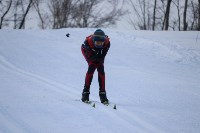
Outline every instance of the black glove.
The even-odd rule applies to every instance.
[[[82,48],[84,49],[84,53],[86,57],[88,57],[89,51],[90,50],[89,46],[85,45],[86,44],[82,44]]]
[[[101,58],[103,54],[103,49],[92,49],[93,53],[94,51],[94,56],[96,56],[96,58]]]
[[[93,53],[93,54],[90,58],[91,61],[95,61],[103,63],[104,61],[104,57],[102,55],[102,49],[92,49]]]

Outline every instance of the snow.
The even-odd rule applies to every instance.
[[[97,71],[95,73],[91,87],[90,99],[96,102],[96,109],[79,101],[84,83],[85,74],[87,70],[87,65],[80,51],[80,47],[86,36],[93,33],[96,29],[61,29],[57,30],[0,30],[0,132],[5,133],[42,133],[46,132],[51,133],[62,133],[67,132],[78,133],[82,133],[94,131],[96,133],[120,133],[124,132],[147,133],[200,133],[200,37],[199,33],[194,31],[190,32],[159,31],[155,32],[149,31],[120,31],[112,29],[103,29],[110,38],[111,42],[111,47],[105,60],[106,86],[108,99],[113,103],[117,104],[117,111],[111,108],[100,104],[98,94],[98,86]],[[70,37],[65,37],[66,33],[70,33]]]

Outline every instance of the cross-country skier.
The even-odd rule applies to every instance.
[[[88,36],[82,45],[81,48],[82,53],[86,60],[88,64],[88,68],[85,79],[85,83],[84,88],[82,94],[82,101],[85,102],[89,101],[90,87],[92,81],[93,75],[96,69],[97,69],[98,73],[99,91],[99,95],[101,102],[102,103],[106,104],[109,102],[106,95],[105,84],[105,79],[104,64],[104,60],[107,53],[110,47],[110,42],[108,37],[101,29],[97,29],[92,35]]]

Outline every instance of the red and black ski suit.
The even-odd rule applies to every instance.
[[[86,74],[85,80],[85,84],[84,89],[89,91],[90,87],[93,77],[93,75],[96,69],[97,69],[98,73],[99,89],[99,91],[105,91],[105,79],[104,64],[104,60],[107,53],[110,47],[110,42],[108,37],[106,37],[106,39],[102,48],[96,48],[94,45],[93,39],[91,34],[90,36],[86,37],[86,39],[82,45],[81,48],[82,53],[86,60],[88,64],[88,70]]]

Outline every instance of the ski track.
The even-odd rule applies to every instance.
[[[23,132],[36,132],[34,128],[33,128],[22,120],[18,118],[17,117],[10,114],[9,113],[6,109],[1,109],[0,107],[0,118],[3,123],[0,123],[0,132],[5,133],[13,133],[11,132],[15,133],[14,132],[18,133]]]
[[[128,118],[130,119],[131,117],[131,121],[134,121],[141,126],[142,130],[141,132],[156,133],[165,133],[159,129],[150,123],[149,123],[145,121],[139,117],[135,115],[129,111],[125,109],[121,108],[123,109],[120,109],[120,112]]]
[[[153,125],[147,122],[135,115],[131,112],[125,109],[121,106],[122,107],[118,106],[117,105],[117,110],[111,109],[110,111],[110,107],[106,108],[102,108],[100,107],[102,112],[104,112],[107,116],[111,117],[114,121],[116,121],[120,123],[123,123],[122,127],[126,129],[131,129],[130,132],[133,132],[133,128],[134,130],[134,132],[140,133],[148,132],[149,133],[165,133]],[[101,105],[104,106],[106,105]],[[122,116],[124,117],[121,117]]]
[[[6,58],[1,55],[0,56],[0,62],[1,62],[0,64],[6,69],[11,72],[16,73],[20,75],[26,76],[26,77],[30,78],[35,79],[49,86],[56,88],[56,92],[59,89],[60,92],[64,92],[69,91],[69,92],[75,94],[73,95],[78,95],[81,93],[72,89],[69,88],[73,88],[73,87],[69,85],[67,86],[64,85],[54,81],[48,79],[35,74],[30,72],[25,71],[15,66],[7,60],[6,59]],[[70,95],[68,95],[68,97],[74,98]],[[67,93],[65,94],[67,95]]]
[[[143,120],[129,111],[120,106],[117,105],[117,110],[110,109],[110,107],[102,107],[105,105],[100,105],[103,106],[98,108],[94,108],[99,110],[99,111],[104,113],[110,117],[118,123],[122,123],[124,124],[120,126],[127,128],[125,129],[135,129],[136,132],[141,132],[164,133],[151,124]],[[71,92],[69,94],[65,93],[65,95],[66,95],[72,99],[80,95],[80,92],[75,89],[70,89],[75,87],[69,85],[67,86],[40,76],[30,72],[26,71],[23,70],[17,67],[7,60],[4,56],[0,55],[0,65],[4,67],[7,70],[11,72],[19,74],[19,75],[34,79],[39,81],[49,86],[52,86],[49,88],[55,88],[54,92],[55,91],[59,91],[61,94],[67,91]],[[1,125],[0,127],[2,132],[13,132],[10,130],[10,126],[12,127],[11,129],[13,129],[18,132],[34,132],[34,129],[30,128],[32,127],[23,122],[18,120],[14,117],[12,116],[3,109],[0,108],[0,119],[4,121],[5,122],[3,125],[7,125],[6,123],[9,123],[7,128]],[[120,116],[126,116],[126,120],[122,117]],[[135,123],[140,126],[135,126],[134,127]]]

